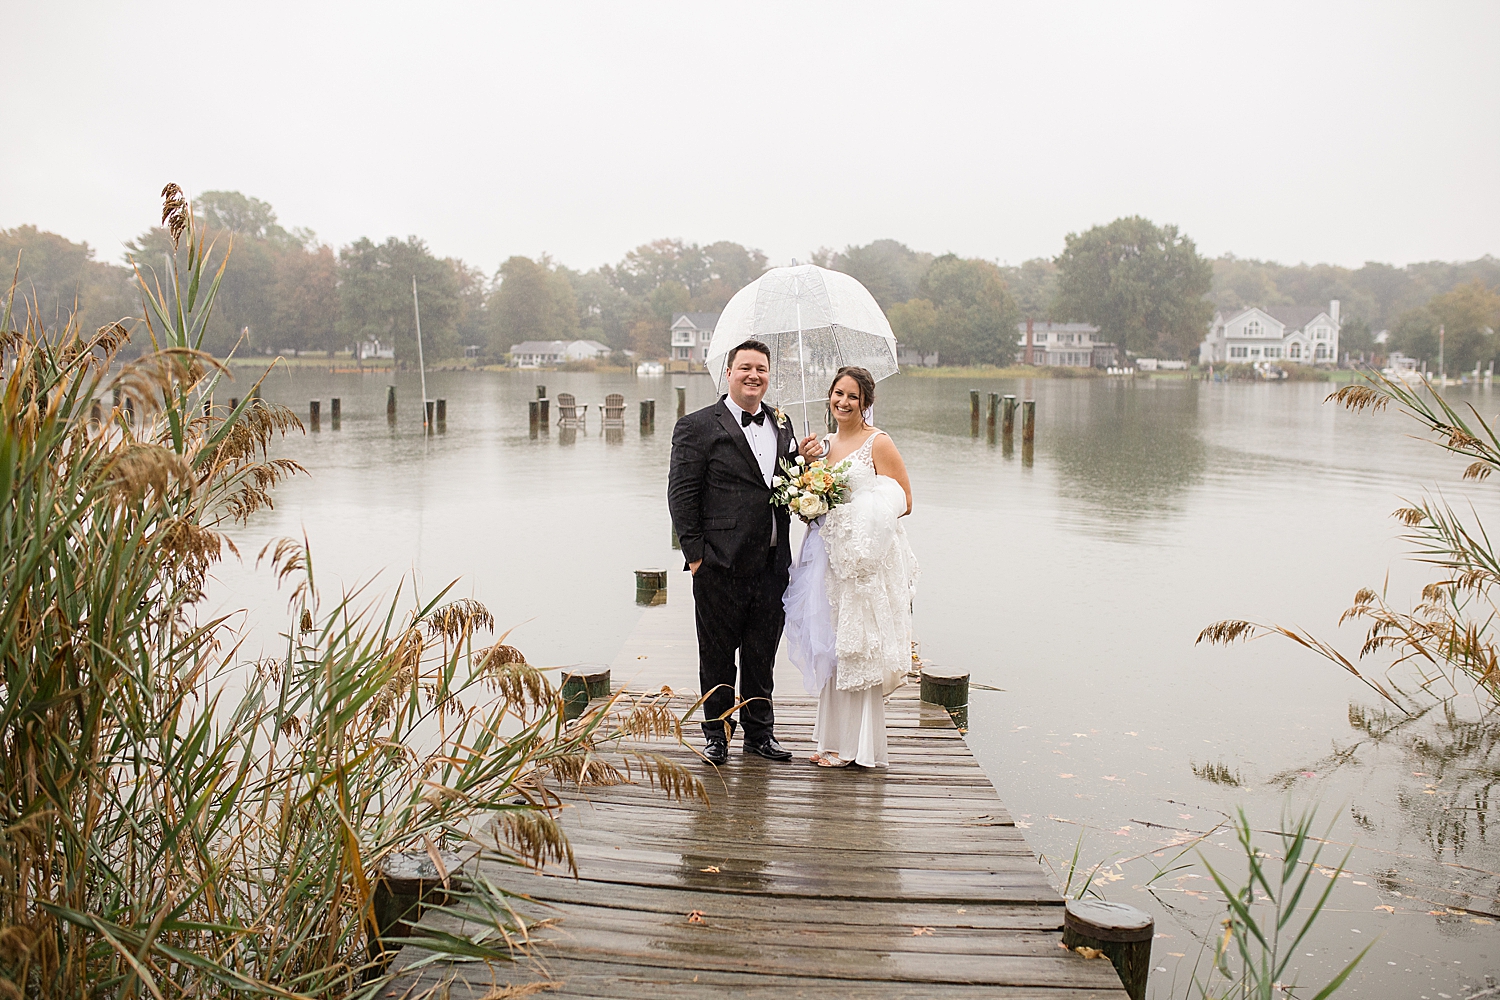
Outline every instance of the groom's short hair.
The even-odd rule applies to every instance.
[[[757,340],[751,339],[739,344],[729,351],[726,362],[726,370],[732,369],[737,353],[746,350],[756,351],[766,356],[768,368],[771,360],[771,351],[767,344]]]

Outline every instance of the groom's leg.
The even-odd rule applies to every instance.
[[[761,742],[774,735],[774,711],[772,701],[775,659],[784,624],[785,614],[782,602],[788,579],[787,571],[768,567],[754,578],[754,585],[742,631],[740,651],[740,696],[747,701],[740,713],[745,729],[746,746]]]
[[[735,651],[739,646],[748,603],[745,582],[726,573],[701,567],[693,579],[693,587],[700,666],[700,692],[709,693],[703,708],[703,730],[707,738],[726,737],[725,724],[718,719],[734,706],[736,681]]]

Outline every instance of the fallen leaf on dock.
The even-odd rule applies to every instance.
[[[1101,950],[1081,945],[1073,949],[1078,954],[1086,959],[1096,959],[1102,957],[1105,953]]]
[[[711,865],[710,866],[700,869],[700,872],[705,873],[720,873],[720,867]]]
[[[1374,911],[1382,911],[1391,914],[1395,914],[1395,907],[1388,905],[1378,905],[1373,908]]]
[[[1070,779],[1074,777],[1074,775],[1070,773],[1062,773],[1064,774],[1059,774],[1059,778],[1066,779]]]
[[[688,923],[704,923],[706,914],[700,910],[692,910],[687,915]]]
[[[913,936],[932,936],[934,932],[933,927],[913,927],[912,930]]]

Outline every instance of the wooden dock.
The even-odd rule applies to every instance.
[[[522,996],[528,984],[547,984],[538,995],[578,998],[774,997],[869,998],[1045,997],[1126,1000],[1109,960],[1087,960],[1061,947],[1063,905],[946,711],[918,703],[914,685],[900,690],[888,706],[891,765],[885,770],[821,769],[808,762],[815,707],[792,670],[778,668],[777,735],[797,758],[781,764],[742,754],[736,741],[728,765],[716,771],[685,748],[655,740],[649,748],[695,768],[707,787],[711,803],[671,802],[647,785],[590,786],[567,793],[563,821],[577,859],[579,878],[492,866],[486,874],[525,898],[516,908],[528,921],[550,920],[513,967],[433,966],[400,983],[409,990],[455,978],[448,994],[456,1000]],[[696,692],[696,650],[687,588],[676,580],[667,607],[649,609],[611,668],[632,690],[666,683],[684,692]]]

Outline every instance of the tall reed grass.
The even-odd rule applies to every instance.
[[[274,486],[301,469],[270,454],[275,437],[301,429],[295,416],[250,394],[232,410],[213,403],[226,369],[200,346],[229,254],[212,274],[203,237],[179,188],[165,188],[163,220],[181,253],[165,275],[139,270],[149,351],[132,361],[122,357],[132,333],[122,321],[87,335],[73,323],[48,332],[33,317],[13,329],[13,291],[0,325],[0,795],[0,996],[21,998],[374,997],[386,982],[371,906],[383,859],[395,852],[424,851],[444,870],[440,848],[499,857],[516,864],[572,866],[572,853],[554,818],[559,782],[611,782],[642,774],[674,797],[704,797],[693,775],[654,754],[618,750],[618,736],[681,736],[681,720],[647,705],[610,723],[602,712],[566,725],[555,688],[494,630],[494,616],[477,601],[321,594],[308,545],[285,540],[264,553],[290,596],[284,655],[246,664],[228,620],[198,613],[208,573],[235,546],[226,531],[271,503]],[[477,877],[457,890],[479,917],[465,934],[422,932],[422,943],[441,953],[505,962],[526,931],[499,891]]]

